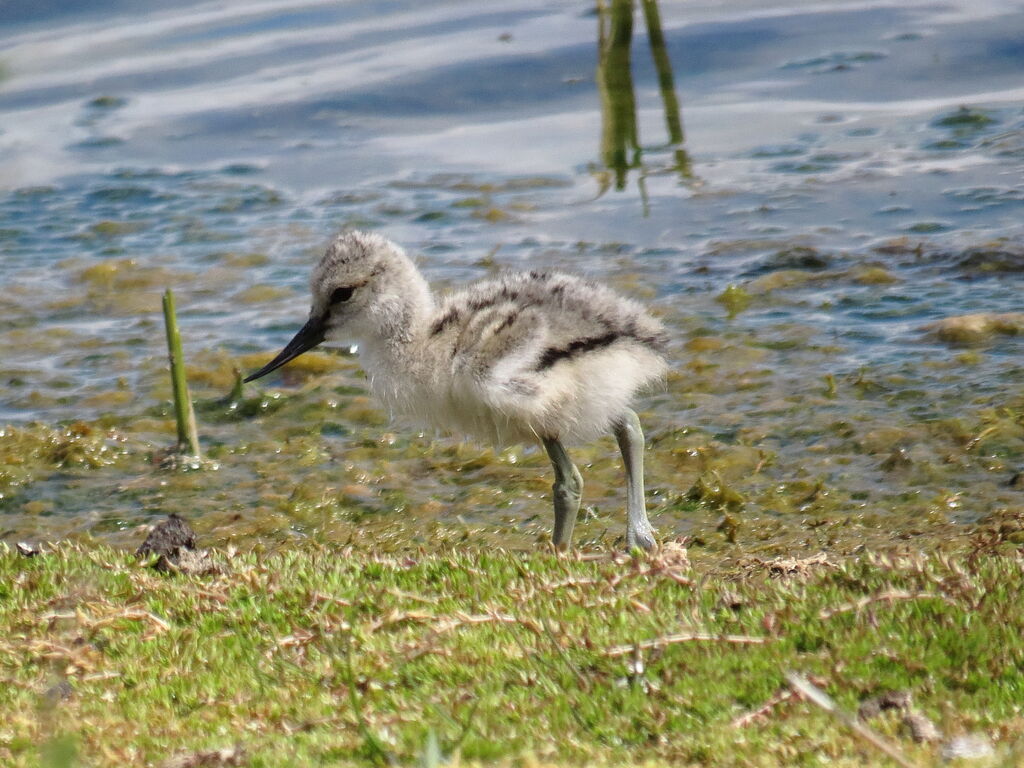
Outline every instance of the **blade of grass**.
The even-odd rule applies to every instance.
[[[168,288],[163,297],[163,308],[170,363],[179,452],[187,453],[200,458],[200,450],[193,406],[188,390],[183,355],[181,339],[176,320],[173,292]]]

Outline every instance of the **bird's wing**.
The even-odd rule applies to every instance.
[[[445,334],[450,338],[453,374],[472,377],[479,381],[488,379],[493,383],[529,379],[564,361],[623,342],[638,344],[660,353],[665,341],[664,328],[639,305],[602,286],[562,273],[531,272],[510,274],[474,286],[469,290],[450,298],[432,331]]]

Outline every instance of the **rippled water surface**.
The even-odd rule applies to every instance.
[[[502,453],[393,426],[367,395],[357,362],[343,352],[315,355],[233,405],[224,402],[236,367],[248,369],[285,343],[305,317],[308,269],[330,234],[345,225],[377,229],[406,246],[440,287],[503,268],[544,265],[599,277],[650,303],[674,331],[674,370],[667,388],[646,400],[651,517],[662,532],[716,545],[818,546],[930,531],[1019,507],[1024,434],[1022,276],[1024,272],[1024,12],[1016,2],[644,3],[527,2],[447,3],[227,2],[212,4],[77,3],[75,13],[30,3],[7,4],[0,25],[0,417],[0,531],[5,537],[91,535],[134,542],[136,526],[168,511],[185,511],[212,539],[371,536],[407,543],[464,535],[528,542],[547,535],[550,478],[542,455],[516,447]],[[205,447],[219,469],[185,473],[159,469],[161,452],[173,438],[159,295],[174,287]],[[610,441],[576,450],[587,479],[585,541],[611,540],[622,531],[620,470]]]

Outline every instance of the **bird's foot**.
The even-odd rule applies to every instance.
[[[628,531],[626,541],[628,550],[639,549],[645,552],[651,552],[656,548],[657,544],[652,531]]]

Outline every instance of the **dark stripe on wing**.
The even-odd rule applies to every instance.
[[[667,334],[649,335],[640,335],[619,330],[608,332],[602,335],[578,339],[563,347],[549,347],[542,352],[535,366],[535,370],[541,371],[551,367],[560,361],[593,351],[607,347],[621,339],[629,339],[649,347],[657,353],[663,354],[667,343]]]
[[[502,323],[495,328],[493,332],[495,335],[511,327],[520,316],[519,308],[514,308],[506,317]]]
[[[436,321],[431,328],[430,333],[431,336],[435,336],[439,334],[449,325],[455,322],[459,319],[460,315],[457,307],[453,307],[443,316]]]
[[[563,347],[550,347],[543,351],[535,367],[539,371],[552,367],[557,362],[594,350],[609,346],[617,340],[625,337],[621,334],[613,331],[599,336],[577,339]]]
[[[535,298],[523,299],[519,289],[506,285],[502,285],[492,293],[476,299],[465,305],[465,309],[471,316],[483,310],[497,305],[501,303],[511,303],[517,305],[519,309],[535,305],[540,302]],[[430,330],[430,336],[438,335],[451,325],[461,320],[462,315],[459,306],[453,306],[441,317],[434,322]],[[533,280],[547,279],[548,275],[544,273],[529,273]]]

